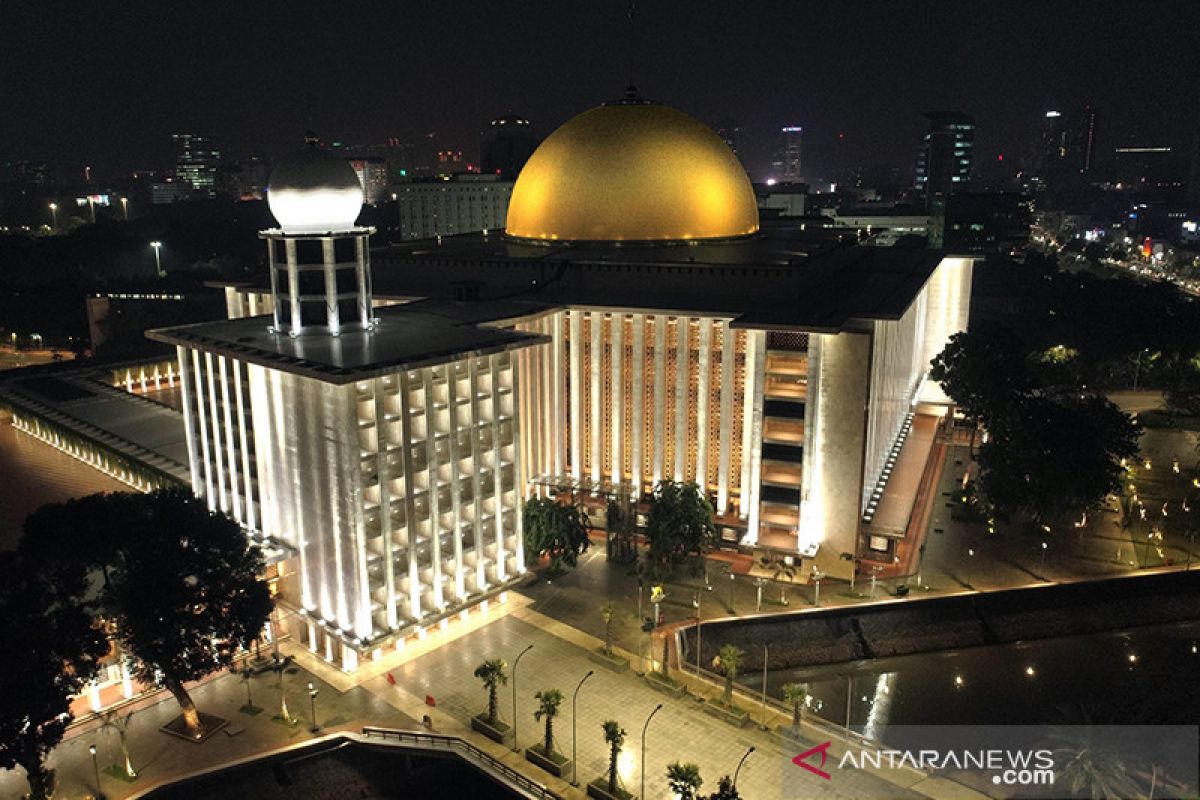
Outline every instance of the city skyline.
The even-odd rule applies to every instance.
[[[118,17],[101,10],[80,9],[46,33],[43,6],[16,3],[0,40],[12,57],[0,100],[22,124],[0,132],[2,157],[71,162],[85,160],[102,180],[169,161],[171,135],[185,131],[211,136],[224,152],[285,154],[307,126],[343,141],[370,143],[434,133],[449,145],[475,150],[488,121],[511,110],[531,120],[543,136],[576,113],[620,94],[631,79],[645,96],[673,104],[714,126],[730,117],[745,131],[747,167],[755,180],[766,175],[780,125],[804,126],[806,164],[823,173],[880,163],[910,167],[928,110],[950,108],[977,117],[979,159],[1035,157],[1045,111],[1088,104],[1103,111],[1102,149],[1141,138],[1184,146],[1200,114],[1195,93],[1184,91],[1200,24],[1186,24],[1196,11],[1184,3],[1160,2],[1131,29],[1116,3],[1093,9],[955,9],[943,3],[914,10],[880,6],[854,14],[799,10],[782,3],[758,5],[750,15],[712,2],[692,6],[686,17],[664,2],[636,5],[631,59],[628,8],[618,2],[584,9],[468,7],[380,9],[365,26],[361,15],[314,26],[298,6],[213,11],[191,18],[184,36],[170,15],[138,3]]]

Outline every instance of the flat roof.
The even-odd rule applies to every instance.
[[[375,295],[408,298],[448,297],[465,283],[481,303],[518,298],[551,306],[621,308],[633,311],[708,314],[732,317],[736,326],[802,330],[830,333],[853,328],[865,320],[894,320],[902,316],[943,257],[941,250],[858,246],[856,233],[802,222],[767,224],[759,235],[730,241],[669,244],[560,243],[536,244],[509,240],[501,234],[470,234],[401,244],[371,251]]]
[[[437,300],[430,300],[374,309],[378,325],[370,332],[348,328],[337,337],[322,333],[294,336],[270,331],[270,315],[149,330],[147,336],[161,342],[199,348],[248,362],[340,385],[402,370],[446,362],[464,356],[489,354],[545,342],[547,337],[487,326],[488,323],[539,312],[543,305],[515,302],[488,308]]]

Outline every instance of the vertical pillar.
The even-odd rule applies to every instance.
[[[615,311],[611,316],[610,343],[611,377],[610,382],[611,430],[611,479],[614,484],[618,484],[624,480],[623,436],[622,421],[624,409],[624,387],[622,370],[624,314]]]
[[[334,250],[334,241],[332,237],[321,237],[323,268],[327,325],[330,335],[339,336],[341,324],[338,297],[337,274]]]
[[[675,441],[673,465],[673,477],[676,482],[683,482],[687,477],[687,437],[688,431],[687,408],[687,398],[690,387],[689,379],[690,351],[689,341],[690,335],[690,319],[680,315],[676,320],[677,349],[674,399],[675,397],[674,422]]]
[[[276,254],[277,239],[268,237],[267,239],[268,259],[271,294],[272,298],[279,298],[278,269]],[[276,331],[282,331],[282,326],[280,316],[280,308],[278,303],[272,303],[272,318],[273,326]]]
[[[711,318],[704,318],[699,321],[698,375],[696,401],[696,463],[695,480],[703,493],[707,493],[708,459],[708,437],[709,427],[708,410],[710,389],[712,322]]]
[[[759,330],[747,332],[748,340],[751,344],[748,354],[748,374],[753,376],[752,382],[748,376],[748,384],[752,383],[753,391],[747,395],[752,399],[748,409],[749,435],[749,451],[743,450],[743,460],[749,462],[749,486],[743,486],[743,496],[747,496],[747,488],[751,499],[746,543],[752,544],[757,542],[759,530],[763,413],[763,396],[766,354],[766,332]]]
[[[753,504],[753,493],[751,487],[751,448],[752,444],[754,395],[756,390],[756,378],[754,370],[756,343],[753,330],[744,333],[746,345],[742,404],[743,402],[742,448],[739,516],[744,520],[748,518],[750,508]]]
[[[589,312],[590,325],[590,355],[589,372],[590,394],[590,474],[593,481],[598,483],[602,476],[602,446],[604,429],[601,374],[603,361],[603,339],[604,313],[599,311]]]
[[[664,478],[665,439],[665,404],[666,340],[668,321],[666,316],[660,314],[654,316],[654,350],[655,374],[653,392],[653,464],[652,481],[656,484]]]
[[[572,310],[567,312],[569,317],[570,391],[570,464],[572,477],[578,480],[582,475],[583,459],[582,446],[582,379],[582,311]]]
[[[291,316],[289,330],[290,335],[297,335],[300,331],[302,320],[299,282],[295,239],[284,239],[288,278],[289,303]]]
[[[372,319],[371,296],[372,298],[371,275],[369,264],[369,250],[367,246],[368,237],[364,233],[355,236],[356,266],[357,308],[360,324],[365,328],[370,327]]]
[[[644,431],[645,427],[644,404],[645,395],[644,382],[646,361],[645,334],[646,317],[642,314],[632,314],[632,360],[630,365],[631,377],[631,416],[630,421],[631,435],[631,481],[636,495],[640,497],[643,488],[644,470]]]
[[[414,440],[412,432],[412,407],[410,393],[419,387],[419,380],[415,382],[409,379],[410,371],[404,370],[399,373],[401,437],[401,457],[405,482],[404,502],[405,514],[405,531],[407,543],[408,592],[409,616],[414,622],[422,617],[419,571],[416,558],[419,529],[414,501],[415,481],[415,469],[412,456]],[[426,417],[426,437],[432,434],[432,420]]]

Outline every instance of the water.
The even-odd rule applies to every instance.
[[[780,699],[784,682],[808,683],[816,714],[838,725],[846,725],[848,693],[851,728],[886,742],[888,726],[946,724],[1194,724],[1200,717],[1200,625],[1199,621],[1100,634],[1077,636],[884,659],[813,669],[776,670],[767,673],[768,695]],[[741,681],[758,692],[762,687],[761,674],[742,676]]]
[[[12,550],[17,546],[24,518],[42,505],[98,492],[129,491],[128,487],[79,461],[13,428],[9,417],[0,417],[0,550]]]

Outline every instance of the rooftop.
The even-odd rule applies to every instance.
[[[482,355],[526,346],[543,341],[545,337],[485,326],[489,323],[537,312],[542,306],[517,302],[486,308],[433,300],[376,309],[377,325],[372,332],[349,329],[334,337],[323,333],[303,334],[295,337],[270,331],[271,317],[263,316],[158,329],[147,331],[149,338],[172,344],[196,347],[251,363],[338,384],[447,361],[461,356]]]
[[[603,307],[653,312],[683,312],[731,316],[737,326],[837,332],[874,319],[896,320],[905,312],[944,254],[930,249],[855,247],[856,234],[795,222],[765,225],[762,234],[741,240],[679,244],[520,243],[499,235],[472,234],[403,244],[372,252],[374,289],[376,296],[450,298],[466,284],[477,301],[485,305],[496,300],[534,302],[550,307]]]

